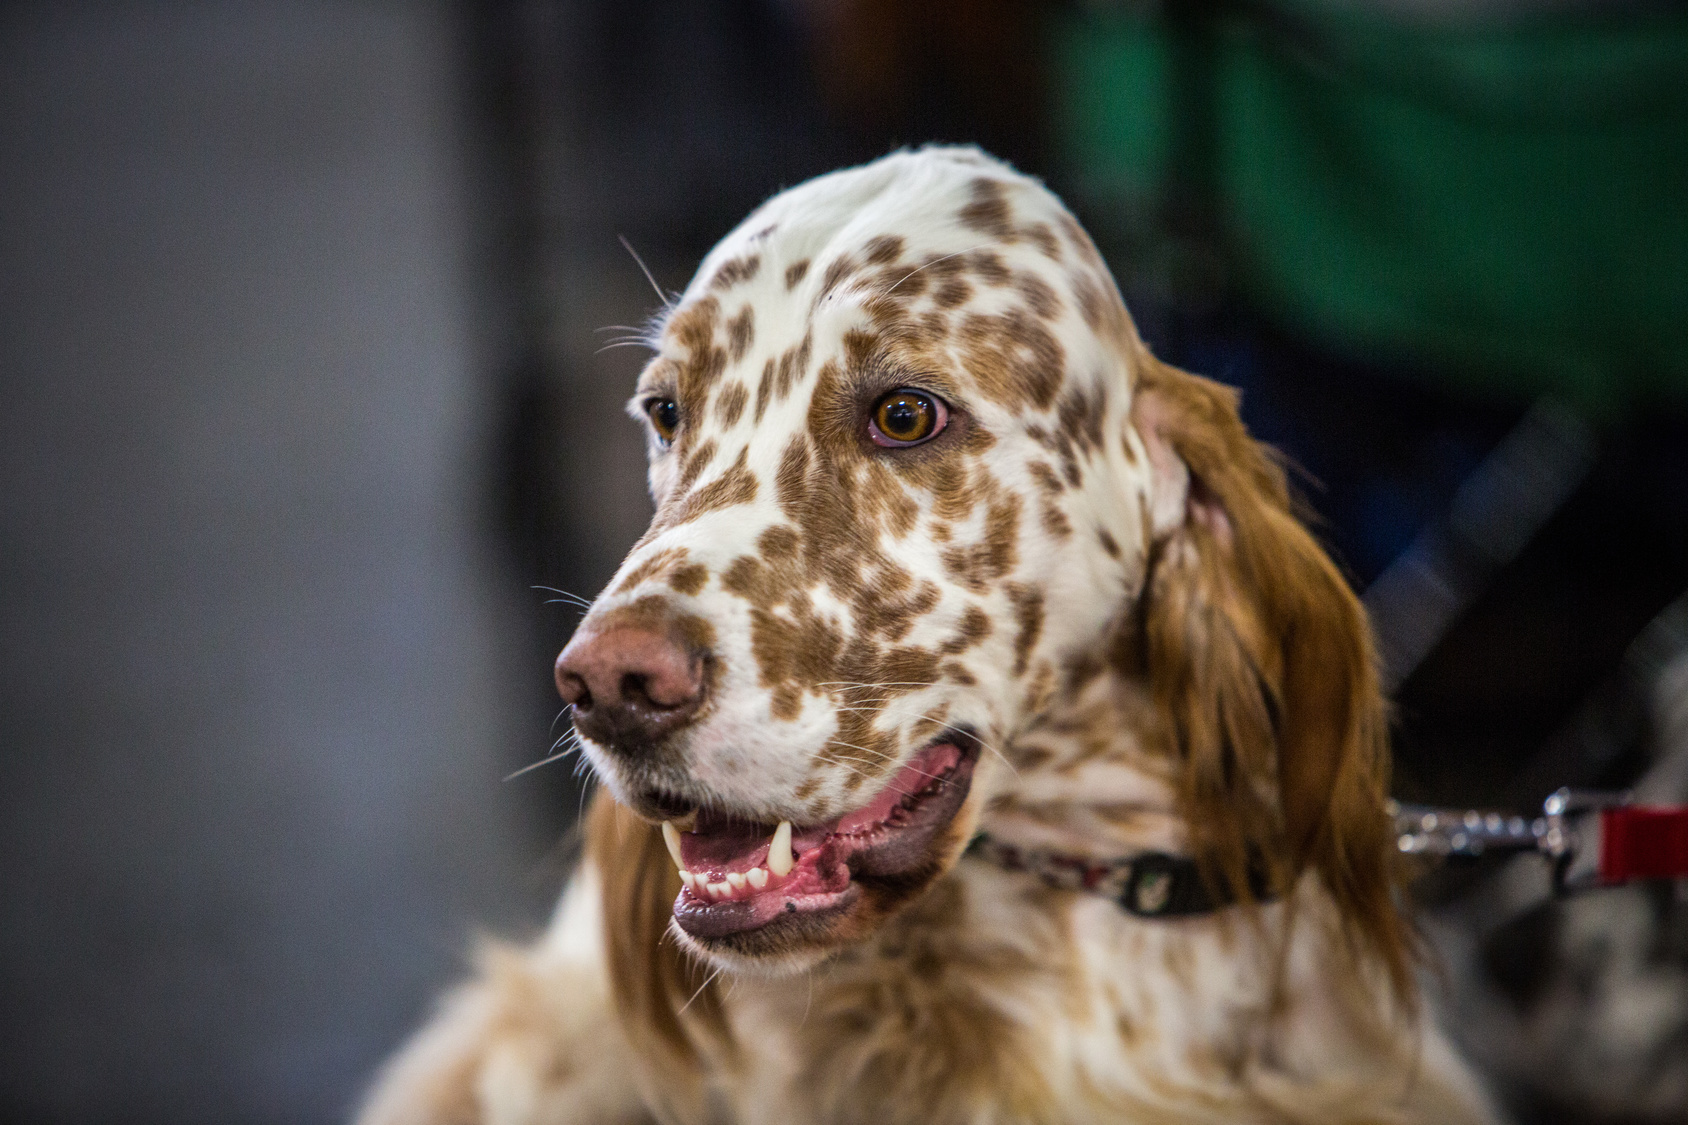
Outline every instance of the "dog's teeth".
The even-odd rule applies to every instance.
[[[712,894],[718,898],[730,897],[731,887],[728,882],[723,881],[712,885],[711,890]]]
[[[684,861],[682,856],[679,830],[670,822],[664,821],[661,826],[663,838],[669,852],[677,868],[684,870]]]
[[[782,877],[790,873],[794,865],[791,844],[792,825],[789,821],[781,820],[773,836],[768,855],[767,867],[772,874]]]
[[[769,873],[765,868],[756,867],[749,870],[745,877],[750,886],[756,889],[763,889],[769,881]]]
[[[691,872],[682,868],[679,872],[681,880],[686,887],[695,890],[698,882],[697,877]]]
[[[734,889],[742,889],[746,884],[747,878],[745,874],[736,872],[732,872],[727,875],[727,880]]]

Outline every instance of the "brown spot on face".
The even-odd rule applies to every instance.
[[[1103,444],[1102,424],[1107,410],[1105,392],[1098,386],[1093,393],[1081,388],[1071,388],[1063,395],[1057,411],[1057,428],[1062,437],[1083,452],[1088,453],[1099,451]]]
[[[948,660],[941,665],[941,672],[946,680],[962,686],[976,686],[977,680],[963,663],[953,660]]]
[[[744,447],[729,468],[700,489],[678,502],[664,507],[653,522],[652,528],[666,528],[689,522],[709,512],[754,501],[757,491],[757,479],[747,466],[748,447]]]
[[[985,284],[993,286],[1006,285],[1011,279],[1012,273],[999,254],[992,250],[976,250],[961,257],[964,267]]]
[[[1133,350],[1135,335],[1128,316],[1111,280],[1103,269],[1097,274],[1075,266],[1068,273],[1069,286],[1076,300],[1083,319],[1092,332],[1113,343],[1127,353]]]
[[[887,234],[876,237],[863,248],[867,263],[873,265],[882,265],[895,261],[901,256],[905,243],[901,236]]]
[[[1050,702],[1056,692],[1058,684],[1055,669],[1049,660],[1040,660],[1033,671],[1023,698],[1022,706],[1027,714],[1038,714],[1047,710]]]
[[[859,470],[857,494],[860,499],[860,512],[868,526],[883,526],[896,538],[903,538],[914,529],[920,514],[919,504],[906,490],[896,474],[882,462],[869,461]]]
[[[808,259],[803,259],[793,263],[785,269],[784,278],[785,286],[787,290],[794,288],[803,278],[806,274],[810,264]]]
[[[1121,556],[1121,549],[1115,538],[1105,529],[1099,529],[1098,538],[1103,549],[1111,558],[1118,560]]]
[[[797,532],[788,526],[776,525],[766,529],[758,539],[758,549],[764,559],[775,562],[795,559],[800,543]]]
[[[972,298],[974,292],[972,286],[965,280],[959,277],[946,279],[933,294],[933,303],[941,309],[950,309],[960,306]]]
[[[802,379],[806,373],[811,354],[812,340],[812,333],[806,333],[798,344],[783,352],[779,358],[774,386],[775,401],[783,401],[790,393],[794,385]]]
[[[721,265],[707,287],[712,290],[725,290],[753,279],[759,270],[761,260],[759,255],[753,254],[730,259]]]
[[[980,176],[970,184],[971,201],[959,210],[957,217],[963,226],[1007,243],[1012,243],[1017,239],[1012,212],[1004,186],[1001,182]]]
[[[726,349],[714,345],[715,329],[721,308],[715,298],[710,297],[696,302],[677,313],[669,322],[665,333],[687,352],[686,360],[678,364],[677,396],[683,410],[706,400],[710,387],[725,369],[727,362]]]
[[[754,316],[751,304],[746,303],[737,315],[726,323],[731,361],[736,362],[741,360],[753,342],[754,336]]]
[[[700,592],[706,584],[709,576],[708,568],[702,564],[692,564],[677,569],[669,576],[668,583],[672,589],[685,596],[694,596]]]
[[[1034,461],[1027,464],[1028,472],[1042,493],[1048,496],[1058,495],[1064,490],[1065,486],[1050,465],[1043,461]]]
[[[1040,637],[1045,615],[1043,592],[1038,588],[1011,582],[1008,587],[1008,594],[1013,605],[1018,629],[1014,642],[1015,660],[1012,673],[1016,678],[1025,674],[1031,652]]]
[[[741,419],[748,402],[748,391],[743,383],[735,381],[720,393],[714,406],[719,424],[722,429],[730,429]]]
[[[1060,262],[1062,254],[1060,243],[1048,223],[1036,222],[1025,226],[1020,229],[1021,236],[1036,246],[1043,255],[1052,261]]]
[[[827,267],[823,275],[820,289],[816,296],[817,303],[828,296],[857,270],[858,265],[852,256],[846,254],[834,259]]]
[[[1015,275],[1014,285],[1034,315],[1045,320],[1053,319],[1060,313],[1061,303],[1054,289],[1038,275],[1029,271],[1020,271]]]
[[[628,592],[666,570],[682,564],[689,555],[685,548],[667,548],[654,552],[629,571],[612,591],[612,595],[620,595]]]
[[[777,721],[793,721],[801,714],[802,692],[796,685],[787,683],[776,686],[773,690],[770,701],[770,716]]]
[[[988,636],[992,627],[989,617],[979,605],[970,604],[964,613],[957,629],[956,635],[943,643],[938,650],[945,655],[956,655],[974,646]]]
[[[678,486],[679,491],[688,488],[698,477],[713,458],[719,446],[711,439],[690,452],[683,461]]]
[[[762,421],[766,408],[770,400],[776,375],[776,359],[770,358],[765,363],[758,384],[755,409],[753,417],[753,423],[758,424]]]
[[[972,592],[982,593],[990,582],[1000,579],[1012,570],[1018,559],[1017,540],[1020,500],[1016,494],[1008,493],[988,505],[983,538],[971,546],[952,546],[943,552],[941,557],[947,572]]]
[[[918,268],[911,270],[904,263],[883,268],[868,287],[871,291],[875,292],[877,299],[867,306],[869,313],[878,320],[888,320],[900,315],[907,305],[924,293],[928,284],[928,277]]]
[[[1044,530],[1052,539],[1063,540],[1071,536],[1072,526],[1066,515],[1053,500],[1045,498],[1040,507],[1040,523]]]
[[[1069,286],[1077,301],[1080,312],[1088,328],[1093,332],[1099,332],[1105,315],[1105,303],[1102,291],[1088,272],[1074,268],[1069,274]]]
[[[1050,330],[1020,309],[1011,309],[999,315],[969,314],[963,318],[959,332],[963,362],[982,392],[994,401],[1010,409],[1021,410],[1031,407],[1041,410],[1049,408],[1065,376],[1065,352]]]
[[[806,490],[804,486],[807,479],[810,461],[808,442],[799,434],[791,439],[782,455],[776,475],[776,494],[782,509],[789,518],[798,519],[803,513]]]

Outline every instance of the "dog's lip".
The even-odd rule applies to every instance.
[[[792,828],[793,869],[763,889],[742,887],[732,898],[717,899],[692,886],[683,888],[672,907],[678,926],[696,939],[715,938],[761,928],[791,915],[806,918],[846,910],[861,894],[860,880],[903,876],[929,863],[932,840],[959,814],[968,794],[981,744],[969,732],[959,731],[929,743],[864,806],[826,822]],[[703,813],[694,831],[680,834],[681,858],[702,882],[765,867],[774,825],[732,818],[719,813]]]

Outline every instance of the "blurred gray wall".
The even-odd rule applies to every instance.
[[[477,220],[458,43],[448,9],[420,4],[10,5],[0,15],[0,1117],[10,1122],[327,1122],[343,1118],[367,1075],[454,972],[474,926],[536,927],[556,882],[534,790],[501,777],[546,752],[545,665],[532,657],[538,601],[502,562],[480,515],[499,351],[476,279]]]

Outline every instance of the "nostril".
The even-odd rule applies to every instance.
[[[621,677],[619,685],[620,696],[624,702],[640,705],[650,706],[655,705],[649,690],[648,678],[644,673],[628,672]]]
[[[593,698],[584,678],[573,672],[558,668],[555,678],[558,691],[564,702],[581,711],[590,710],[593,705]]]

